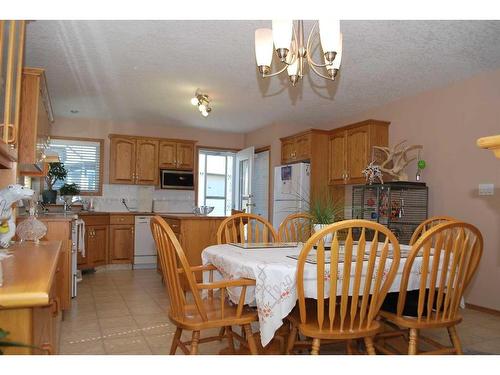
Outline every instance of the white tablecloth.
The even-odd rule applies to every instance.
[[[213,264],[218,270],[214,276],[214,280],[227,279],[248,278],[256,280],[256,286],[247,289],[246,298],[246,303],[256,305],[258,312],[262,345],[267,345],[274,336],[276,330],[283,324],[283,320],[293,309],[297,300],[296,281],[297,261],[286,256],[291,255],[299,255],[302,246],[287,248],[245,249],[232,245],[226,244],[207,247],[202,253],[202,264]],[[304,274],[305,294],[307,298],[316,298],[316,265],[306,263]],[[419,289],[422,258],[416,258],[408,284],[408,290]],[[394,281],[389,291],[392,292],[399,291],[402,273],[406,258],[402,258]],[[228,291],[231,302],[238,303],[241,288],[233,288]],[[392,260],[388,258],[385,267],[387,272],[390,267]],[[325,278],[330,277],[328,264],[326,265]],[[342,283],[339,279],[337,294],[340,294]],[[339,264],[338,275],[342,275],[341,263]],[[208,283],[208,276],[205,272],[204,281]],[[401,245],[402,251],[409,247]],[[325,290],[325,295],[329,294],[329,290]],[[328,288],[327,282],[324,289]]]

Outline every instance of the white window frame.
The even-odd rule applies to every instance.
[[[84,196],[98,196],[102,195],[103,182],[104,154],[104,139],[90,138],[79,137],[63,136],[51,136],[50,138],[55,140],[62,141],[75,141],[86,142],[99,143],[99,176],[98,191],[81,191],[79,195]]]

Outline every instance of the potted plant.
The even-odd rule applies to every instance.
[[[53,190],[54,184],[59,181],[63,181],[67,175],[67,171],[65,168],[63,163],[58,162],[54,163],[50,163],[48,172],[46,178],[45,176],[45,181],[47,189],[43,191],[42,196],[44,203],[50,203],[55,204],[57,196],[57,191]]]
[[[80,190],[77,184],[73,183],[67,184],[69,183],[64,183],[59,190],[61,196],[71,196],[78,195],[80,194]]]
[[[343,217],[344,211],[344,204],[343,200],[335,200],[329,192],[319,195],[309,204],[309,212],[312,219],[314,231],[317,232],[336,221],[339,221]],[[324,238],[326,243],[331,242],[332,236],[330,235]]]
[[[77,184],[73,183],[64,183],[59,190],[60,195],[63,199],[65,201],[66,207],[70,207],[69,206],[73,201],[73,196],[78,195],[80,194],[80,190]]]

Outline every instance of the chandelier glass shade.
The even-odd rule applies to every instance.
[[[194,97],[190,101],[193,106],[197,106],[200,112],[203,117],[207,117],[208,115],[212,110],[213,109],[209,106],[210,100],[207,94],[204,94],[197,90]]]
[[[272,29],[266,28],[260,28],[255,31],[255,46],[256,62],[260,73],[263,78],[271,77],[286,71],[293,86],[303,77],[305,63],[318,75],[331,81],[335,80],[340,68],[342,56],[342,34],[340,30],[340,22],[336,20],[320,20],[314,23],[305,44],[304,39],[304,29],[302,20],[296,21],[296,26],[292,20],[272,20]],[[277,71],[271,73],[271,66],[274,49],[282,65]],[[320,63],[313,61],[312,52],[317,47],[321,48],[322,58]]]

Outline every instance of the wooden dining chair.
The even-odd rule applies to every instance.
[[[159,216],[154,216],[151,220],[151,228],[159,257],[170,303],[169,318],[177,328],[173,338],[170,353],[174,355],[178,347],[186,354],[198,354],[198,344],[222,339],[219,335],[210,337],[200,338],[200,331],[212,328],[225,328],[225,336],[228,340],[230,351],[234,352],[234,339],[247,346],[252,354],[257,354],[257,347],[251,332],[250,323],[258,320],[257,313],[243,305],[247,286],[255,285],[255,281],[248,279],[240,279],[213,281],[213,271],[217,269],[212,265],[191,267],[179,242],[169,225]],[[226,298],[226,290],[230,287],[241,287],[241,292],[238,305],[230,303]],[[209,272],[209,282],[203,283],[197,283],[194,272]],[[182,330],[192,331],[192,340],[185,342],[181,341]],[[232,331],[232,326],[241,326],[246,338]],[[192,293],[192,304],[182,285],[183,280],[187,285],[186,291]],[[207,290],[207,297],[202,299],[201,290]]]
[[[452,217],[448,216],[436,216],[429,218],[421,223],[415,230],[410,240],[409,245],[413,245],[426,231],[437,225],[447,222],[453,222],[458,220]]]
[[[312,219],[309,213],[297,213],[295,214],[291,214],[285,217],[283,221],[280,225],[278,231],[278,241],[283,242],[301,242],[305,243],[311,236],[312,232]]]
[[[248,243],[271,242],[275,242],[278,240],[278,236],[272,225],[266,220],[260,216],[248,213],[239,213],[226,218],[220,225],[217,232],[217,244],[234,243]]]
[[[396,305],[384,303],[380,315],[392,326],[396,326],[396,330],[384,332],[377,337],[377,349],[384,353],[394,353],[388,345],[391,338],[409,334],[408,345],[408,354],[419,354],[418,347],[419,339],[438,348],[422,354],[438,354],[451,353],[462,354],[461,344],[455,328],[462,320],[458,310],[465,290],[469,284],[478,266],[483,249],[483,240],[480,231],[472,225],[455,221],[438,225],[425,232],[413,246],[404,265],[400,287],[400,291],[406,291],[415,271],[414,264],[417,258],[421,256],[422,264],[418,268],[418,288],[415,299],[416,304],[409,305],[407,299],[407,293],[399,293]],[[446,327],[453,347],[447,347],[429,338],[419,335],[420,329],[441,329]],[[382,339],[383,344],[378,344],[378,339]]]
[[[352,340],[364,339],[368,354],[375,354],[373,338],[382,328],[381,323],[375,319],[386,294],[394,279],[400,261],[400,246],[394,234],[387,228],[377,223],[365,220],[346,220],[331,225],[316,233],[307,241],[300,253],[298,260],[297,282],[298,306],[289,317],[291,324],[291,330],[288,342],[288,352],[292,351],[297,342],[297,332],[304,336],[312,339],[312,354],[318,354],[322,343],[345,339],[348,343],[348,353]],[[305,292],[305,280],[311,280],[315,277],[316,281],[315,289]],[[333,235],[329,252],[325,251],[325,237]],[[308,256],[315,254],[316,264],[309,263]],[[307,299],[314,293],[317,299]],[[339,240],[340,236],[345,237],[345,242]],[[373,238],[372,242],[366,239]]]

